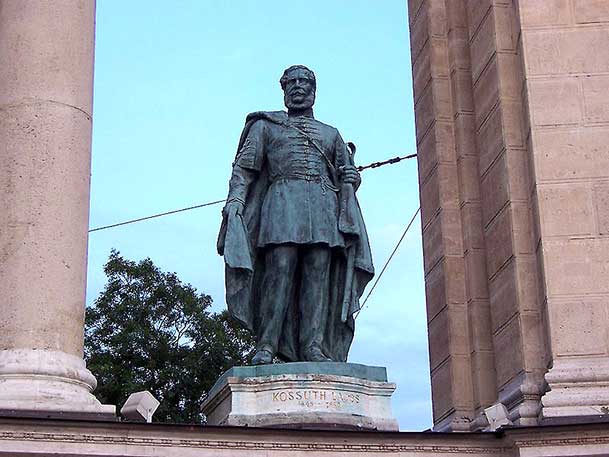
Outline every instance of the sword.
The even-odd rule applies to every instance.
[[[343,295],[343,299],[341,311],[341,322],[344,323],[347,321],[351,303],[354,267],[355,259],[355,250],[356,248],[353,242],[352,242],[346,247],[347,261],[347,265],[344,288]],[[355,198],[353,185],[349,183],[343,183],[341,187],[341,195],[346,196],[346,200]],[[354,159],[353,159],[356,149],[355,145],[350,141],[346,144],[352,164],[354,164]]]

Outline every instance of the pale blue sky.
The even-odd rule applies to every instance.
[[[173,0],[98,0],[97,19],[91,214],[92,227],[224,198],[237,142],[247,112],[283,109],[279,77],[286,66],[304,63],[316,72],[318,83],[315,117],[338,128],[344,138],[357,144],[356,162],[363,164],[416,152],[406,5],[404,0],[312,0],[305,2],[266,0]],[[403,430],[422,430],[431,426],[431,414],[420,224],[417,220],[358,320],[349,361],[387,367],[389,379],[398,385],[392,406]],[[177,272],[180,278],[212,296],[217,310],[224,308],[223,261],[214,251],[221,206],[215,206],[91,234],[89,245],[89,274],[87,303],[92,303],[105,284],[102,267],[113,247],[132,260],[149,257],[163,269]],[[362,173],[363,183],[358,194],[369,232],[376,267],[379,272],[418,204],[416,162],[412,160]]]

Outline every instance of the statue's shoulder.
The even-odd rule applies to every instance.
[[[283,125],[287,119],[287,113],[282,111],[258,111],[250,113],[246,117],[246,121],[239,140],[238,150],[239,152],[244,145],[249,134],[256,135],[264,135],[267,125]]]
[[[246,120],[246,124],[252,124],[258,121],[267,122],[274,124],[284,124],[287,120],[287,113],[284,111],[257,111],[251,113],[247,115]]]

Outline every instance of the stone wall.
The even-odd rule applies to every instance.
[[[476,430],[485,426],[482,409],[498,401],[509,407],[511,420],[520,425],[534,425],[542,418],[541,399],[550,384],[554,391],[543,400],[548,406],[561,385],[607,378],[607,305],[609,254],[606,235],[609,222],[609,148],[606,143],[609,89],[607,42],[609,2],[588,0],[408,0],[409,9],[422,218],[434,421],[436,430]],[[585,413],[563,408],[554,415]],[[599,401],[588,413],[600,413]],[[586,392],[598,395],[602,385]],[[547,407],[542,416],[549,417],[553,415]],[[571,401],[561,397],[559,404]]]
[[[75,457],[79,456],[134,457],[146,456],[181,457],[288,457],[342,457],[375,456],[444,457],[462,455],[474,457],[533,457],[546,455],[559,456],[604,456],[609,445],[609,429],[606,424],[590,424],[574,426],[532,427],[508,430],[493,433],[362,432],[283,430],[240,427],[217,427],[194,425],[153,424],[35,419],[21,419],[0,417],[0,456],[25,457],[56,455]]]
[[[534,214],[537,225],[535,233],[535,253],[540,264],[544,265],[544,290],[540,300],[547,312],[552,368],[546,376],[551,391],[544,398],[543,417],[550,417],[600,413],[609,403],[609,351],[607,330],[609,326],[609,49],[609,2],[602,0],[555,0],[549,1],[519,0],[526,88],[525,93],[528,124],[526,136],[532,162]]]

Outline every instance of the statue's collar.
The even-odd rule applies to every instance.
[[[302,111],[296,111],[296,112],[288,110],[288,117],[291,118],[308,118],[313,119],[314,117],[312,108]]]

